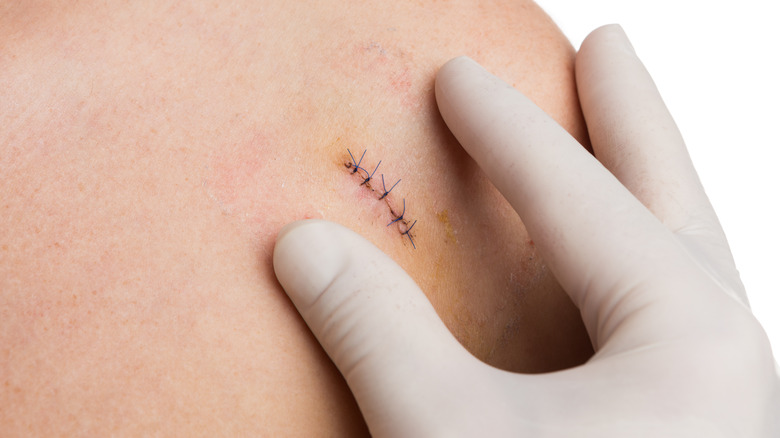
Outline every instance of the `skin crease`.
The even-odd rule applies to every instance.
[[[580,364],[593,353],[577,312],[540,260],[519,219],[445,128],[434,103],[433,80],[437,68],[452,57],[466,53],[523,91],[582,142],[587,142],[573,81],[573,49],[536,4],[521,2],[353,2],[194,2],[30,2],[0,6],[0,304],[0,427],[8,436],[103,435],[366,435],[366,430],[346,386],[273,277],[271,258],[276,232],[289,221],[315,217],[339,222],[366,236],[392,257],[419,283],[453,334],[480,359],[512,371],[543,372]],[[362,166],[372,170],[382,160],[371,186],[403,180],[384,201],[348,169],[349,149],[358,155],[367,150]],[[406,200],[406,220],[415,221],[413,249],[400,224],[387,226]]]

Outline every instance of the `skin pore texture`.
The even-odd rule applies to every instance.
[[[359,436],[367,433],[349,390],[277,283],[270,263],[276,234],[283,225],[298,219],[321,218],[339,222],[364,235],[392,257],[418,282],[454,335],[477,357],[499,368],[523,372],[552,371],[584,362],[593,353],[578,313],[540,259],[519,218],[449,133],[436,110],[433,89],[434,72],[450,58],[466,53],[525,93],[582,142],[587,142],[573,81],[573,49],[550,19],[533,3],[519,1],[365,2],[318,1],[210,2],[28,2],[8,2],[0,7],[0,404],[0,429],[9,436],[104,435],[234,435]],[[369,185],[365,173],[352,171],[348,148],[369,172],[382,161]],[[403,180],[381,201],[381,174],[387,185]],[[413,221],[414,248],[404,232]],[[387,226],[404,210],[404,220]]]

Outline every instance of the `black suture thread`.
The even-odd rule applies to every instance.
[[[353,155],[349,149],[347,149],[353,163],[349,167],[354,167],[351,173],[354,174],[361,170],[366,173],[366,177],[360,185],[366,185],[370,182],[382,161],[380,160],[373,172],[369,173],[365,168],[360,167],[367,151],[368,150],[364,150],[360,160],[356,161]],[[381,174],[382,181],[383,193],[377,200],[383,200],[395,187],[401,180],[400,178],[388,191],[386,188],[383,174]],[[405,198],[403,198],[403,208],[401,214],[391,221],[387,226],[400,221],[404,224],[409,224],[404,218],[405,212]],[[406,235],[409,239],[414,249],[416,249],[416,245],[410,232],[418,220],[416,220],[400,235]],[[369,186],[368,187],[371,191],[375,190]],[[391,213],[393,213],[392,208],[390,208]]]
[[[384,192],[379,199],[380,200],[384,199],[394,188],[401,180],[400,178],[388,191],[386,188],[384,179],[383,174],[381,175],[382,179],[382,184],[383,192]]]
[[[381,163],[381,159],[375,168],[375,170],[368,176],[367,176],[361,184],[362,185],[364,185],[368,183],[373,177],[378,168]]]
[[[401,214],[395,219],[388,224],[387,226],[389,226],[398,221],[403,220],[405,212],[405,197],[403,200],[403,210]]]
[[[407,229],[406,231],[401,233],[402,235],[406,235],[409,239],[412,244],[414,249],[416,249],[416,246],[410,233],[411,229],[413,228],[417,221],[416,219]]]
[[[354,157],[349,149],[347,149],[350,156],[354,165],[354,169],[352,172],[353,175],[355,173],[359,170],[363,170],[368,176],[368,172],[364,169],[360,167],[360,165],[365,155],[367,150],[364,150],[360,160],[358,161],[355,160]]]

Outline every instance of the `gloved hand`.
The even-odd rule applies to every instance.
[[[724,235],[692,165],[682,139],[652,81],[619,26],[598,28],[585,40],[576,60],[576,79],[595,154],[595,158],[527,98],[467,58],[456,58],[442,67],[436,78],[436,97],[443,118],[463,146],[517,211],[547,264],[579,309],[597,354],[583,366],[544,375],[523,375],[497,370],[472,357],[447,330],[420,289],[399,266],[360,236],[338,225],[320,220],[291,223],[279,233],[273,261],[278,279],[351,388],[374,437],[533,436],[665,436],[780,436],[780,385],[766,335],[750,311]]]

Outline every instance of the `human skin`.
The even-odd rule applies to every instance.
[[[413,2],[244,2],[155,2],[9,2],[0,7],[0,407],[0,427],[7,435],[269,435],[365,435],[360,415],[348,389],[277,283],[270,263],[275,236],[284,224],[303,218],[321,218],[342,223],[365,236],[400,264],[422,288],[452,333],[477,357],[500,368],[524,372],[545,372],[582,363],[593,353],[578,314],[538,256],[515,213],[456,142],[437,113],[433,92],[434,73],[448,59],[465,53],[510,81],[583,143],[587,143],[573,81],[573,49],[552,22],[532,2],[460,2],[417,4]],[[365,185],[363,172],[351,173],[348,149],[358,155],[367,150],[362,166],[371,171],[382,161],[370,185],[377,191],[382,173],[388,184],[402,180],[383,201]],[[401,221],[388,226],[405,202],[414,248]]]

